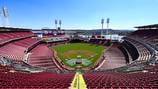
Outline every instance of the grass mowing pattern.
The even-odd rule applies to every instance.
[[[67,65],[71,67],[75,67],[73,66],[72,66],[67,63],[67,59],[72,59],[77,58],[78,55],[82,56],[80,57],[86,59],[90,58],[90,59],[89,59],[92,63],[92,64],[100,57],[102,53],[105,48],[104,46],[94,44],[84,43],[67,43],[69,44],[65,44],[54,46],[51,48],[54,49],[58,52],[57,53],[58,57]],[[67,56],[63,55],[66,53],[71,52],[69,51],[73,51],[72,53]],[[90,55],[93,56],[92,58],[89,57],[91,56],[88,54],[96,54],[94,55]],[[87,66],[83,65],[81,66],[85,67]],[[90,53],[86,53],[87,52],[88,52]],[[82,52],[83,51],[85,52]]]

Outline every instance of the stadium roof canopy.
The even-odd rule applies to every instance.
[[[146,29],[158,29],[158,24],[153,24],[151,25],[140,26],[134,27],[139,29],[137,30]]]

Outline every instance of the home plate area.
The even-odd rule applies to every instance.
[[[70,59],[66,59],[67,61],[65,62],[71,66],[83,65],[86,66],[90,65],[92,63],[90,59],[82,58],[74,58]]]

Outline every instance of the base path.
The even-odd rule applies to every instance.
[[[73,80],[69,89],[87,89],[86,86],[86,84],[83,77],[81,73],[78,72],[77,71]]]

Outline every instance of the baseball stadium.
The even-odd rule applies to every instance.
[[[131,24],[133,30],[119,29],[113,29],[113,24],[111,27],[111,18],[106,18],[108,19],[101,18],[101,22],[100,27],[92,29],[84,29],[80,28],[72,29],[67,28],[62,25],[64,21],[62,20],[54,19],[54,27],[49,28],[42,26],[45,28],[35,29],[34,27],[21,27],[17,25],[10,25],[9,23],[10,19],[8,18],[15,16],[14,12],[9,10],[16,10],[15,8],[11,8],[12,4],[10,3],[13,1],[6,0],[5,4],[9,8],[3,7],[0,10],[0,12],[2,25],[0,25],[0,89],[158,89],[158,24],[150,24],[145,25],[138,22],[139,24],[134,26]],[[29,8],[35,7],[42,2],[43,8],[47,8],[46,1],[42,0],[37,1],[33,0]],[[33,19],[28,22],[31,23],[31,26],[36,25],[35,23],[31,21],[36,20],[35,16]],[[13,2],[18,5],[24,2]],[[24,15],[22,12],[22,18],[18,17],[23,21]],[[21,26],[27,23],[21,21]],[[31,14],[25,18],[32,18]],[[49,6],[54,4],[47,3]],[[91,17],[87,17],[86,16],[87,20]],[[24,3],[27,5],[29,3]],[[38,11],[34,11],[33,13]],[[75,9],[76,7],[72,8]],[[20,8],[16,9],[19,10]]]

